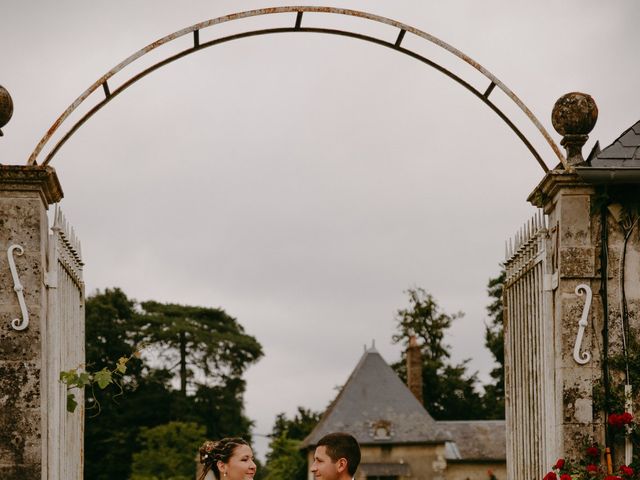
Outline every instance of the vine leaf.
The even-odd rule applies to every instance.
[[[73,413],[78,405],[78,404],[73,393],[68,393],[67,396],[67,410],[69,413]]]
[[[82,365],[70,370],[60,372],[60,381],[67,386],[67,411],[72,413],[76,410],[78,403],[74,394],[68,391],[76,388],[82,392],[86,387],[91,387],[91,392],[95,403],[87,409],[97,408],[99,415],[100,409],[100,405],[93,393],[95,383],[103,390],[112,384],[116,385],[121,391],[112,397],[115,398],[123,393],[122,385],[119,380],[123,377],[127,370],[127,362],[134,358],[140,358],[140,348],[127,357],[123,356],[119,358],[113,371],[106,367],[96,373],[85,371]]]
[[[129,358],[130,357],[126,357],[122,356],[124,357],[120,357],[117,363],[116,369],[119,373],[124,374],[126,373],[126,363],[128,362]]]
[[[101,389],[105,389],[109,384],[113,382],[112,372],[105,367],[99,371],[94,374],[94,380],[98,385]]]

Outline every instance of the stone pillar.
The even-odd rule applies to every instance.
[[[555,403],[553,423],[556,437],[550,444],[555,444],[556,456],[577,459],[584,458],[584,444],[594,442],[604,445],[602,419],[593,412],[593,386],[601,380],[602,327],[603,321],[600,293],[600,223],[597,215],[591,213],[594,187],[581,181],[576,174],[563,171],[549,172],[528,200],[543,209],[548,216],[551,253],[551,263],[548,275],[547,289],[551,290],[551,324],[553,331],[549,337],[553,339],[552,358],[548,359],[555,376]],[[576,293],[576,287],[583,284],[589,286],[593,295],[580,352],[589,352],[591,359],[582,365],[574,360],[574,347],[587,295]]]
[[[634,387],[631,404],[625,404],[624,351],[628,351],[632,362],[639,358],[640,306],[640,176],[614,156],[600,155],[598,150],[585,162],[581,150],[597,119],[597,108],[592,97],[575,91],[556,101],[552,116],[554,128],[564,137],[562,143],[567,149],[567,168],[550,171],[530,196],[529,201],[544,210],[549,217],[549,239],[551,257],[546,288],[551,294],[550,322],[554,346],[548,360],[554,375],[554,406],[553,415],[556,457],[566,457],[573,462],[585,459],[584,446],[591,442],[610,448],[613,454],[613,473],[617,473],[620,465],[631,462],[631,443],[624,440],[624,428],[607,427],[607,417],[633,408],[637,413],[640,406],[640,382],[638,378],[629,378]],[[575,351],[581,318],[588,302],[588,295],[580,295],[585,286],[592,291],[592,297],[581,346]],[[617,139],[615,148],[622,148],[624,144]],[[632,167],[637,159],[632,147]],[[630,377],[634,375],[632,364]]]
[[[46,213],[48,205],[59,201],[63,195],[55,171],[52,167],[0,165],[0,477],[4,480],[46,479],[46,428],[47,408],[44,384],[43,346],[46,333],[46,290],[44,282],[48,236],[48,223]],[[19,280],[23,287],[24,298],[29,317],[29,324],[25,330],[15,330],[12,326],[12,320],[22,318],[18,297],[14,289],[14,282],[8,262],[7,251],[11,245],[20,245],[25,253],[19,256],[17,250],[13,256]]]

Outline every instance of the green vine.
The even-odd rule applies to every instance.
[[[631,384],[633,392],[640,392],[640,342],[636,335],[631,335],[628,340],[626,356],[622,353],[611,355],[609,357],[609,362],[611,370],[615,370],[621,375],[626,371],[627,365],[630,373],[629,383]],[[601,379],[594,383],[593,392],[593,407],[594,411],[623,411],[625,407],[625,399],[624,384],[621,382],[612,383],[610,388],[608,400],[605,398],[604,389]]]
[[[67,397],[66,408],[68,412],[74,413],[78,405],[74,390],[83,390],[89,387],[93,398],[93,405],[88,410],[98,409],[94,416],[98,416],[101,410],[101,406],[95,395],[95,386],[103,390],[112,385],[120,390],[114,397],[115,398],[123,394],[122,381],[122,377],[126,374],[127,368],[127,364],[131,359],[140,357],[141,349],[137,349],[134,353],[127,357],[123,356],[118,359],[116,366],[112,369],[105,367],[100,370],[94,372],[88,371],[81,366],[60,373],[60,381],[67,386]]]

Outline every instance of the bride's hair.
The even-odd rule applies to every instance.
[[[200,463],[204,465],[203,471],[198,480],[204,480],[208,472],[212,469],[216,479],[220,480],[220,473],[217,464],[218,460],[226,464],[237,447],[243,445],[250,445],[243,439],[236,436],[231,438],[226,438],[216,441],[207,441],[199,448],[200,459]]]

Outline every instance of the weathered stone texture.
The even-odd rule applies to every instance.
[[[572,247],[591,246],[590,205],[590,199],[588,195],[580,195],[563,195],[559,203],[561,219],[560,226],[560,239],[563,246]]]
[[[554,336],[554,351],[550,361],[554,364],[555,382],[555,417],[557,440],[556,455],[573,459],[582,458],[582,446],[588,441],[604,442],[604,413],[594,409],[594,389],[601,389],[602,366],[605,347],[602,333],[604,324],[608,321],[608,358],[620,357],[623,350],[621,301],[622,297],[621,277],[624,273],[624,291],[627,301],[629,321],[633,336],[637,337],[640,327],[640,226],[636,226],[628,240],[624,265],[621,260],[624,252],[625,232],[611,212],[607,219],[607,293],[608,313],[605,319],[601,294],[602,245],[600,212],[591,211],[596,188],[584,183],[574,174],[563,172],[550,172],[529,198],[549,215],[551,258],[551,274],[558,274],[558,285],[553,287],[553,309],[551,322]],[[591,286],[593,296],[586,329],[580,351],[590,351],[592,357],[588,363],[581,365],[574,361],[573,351],[586,298],[576,294],[575,287],[582,283]],[[611,370],[612,388],[622,388],[623,380],[621,372]],[[620,465],[622,446],[616,444],[616,462]],[[640,410],[640,395],[635,391],[635,412]],[[610,195],[617,187],[613,185],[609,187]]]
[[[0,477],[4,480],[41,479],[42,461],[42,416],[46,411],[46,406],[42,405],[42,326],[46,316],[46,295],[44,283],[48,229],[46,213],[47,203],[61,199],[61,191],[53,170],[45,167],[0,166]],[[14,244],[20,245],[24,250],[24,255],[13,255],[29,316],[29,325],[25,330],[17,331],[11,327],[11,320],[23,317],[7,260],[7,249]]]
[[[573,278],[580,277],[578,278],[593,277],[595,274],[595,249],[592,247],[565,247],[560,249],[560,275],[563,277]]]

